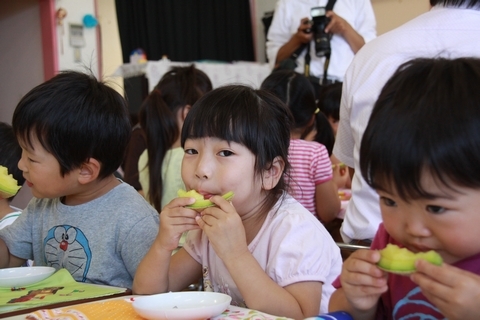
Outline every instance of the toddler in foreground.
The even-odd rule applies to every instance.
[[[161,229],[154,244],[141,263],[135,276],[133,289],[135,293],[148,294],[182,290],[202,277],[205,290],[225,293],[232,297],[232,304],[250,308],[271,314],[301,319],[327,311],[328,300],[333,290],[331,283],[340,272],[342,262],[339,249],[321,223],[298,202],[286,193],[285,173],[289,166],[288,151],[290,136],[291,115],[287,107],[271,93],[242,86],[226,86],[211,91],[196,102],[186,117],[182,131],[181,140],[185,153],[182,165],[182,177],[188,190],[195,190],[217,205],[199,212],[185,207],[194,202],[194,198],[176,198],[164,207],[161,213]],[[184,247],[172,256],[184,231],[189,231]],[[220,196],[232,190],[235,195],[231,204]]]
[[[360,155],[361,172],[365,179],[379,194],[383,222],[380,226],[370,250],[357,250],[345,261],[341,276],[334,284],[340,286],[331,297],[329,311],[343,310],[352,314],[355,319],[477,319],[480,314],[480,243],[478,239],[478,227],[480,223],[480,130],[480,60],[474,58],[438,59],[417,59],[403,64],[386,84],[377,101],[362,140]],[[423,260],[416,261],[416,271],[408,276],[389,274],[376,267],[381,257],[377,249],[383,249],[389,242],[416,252],[437,251],[443,259],[443,265],[437,266]]]

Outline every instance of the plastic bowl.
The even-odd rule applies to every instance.
[[[32,285],[45,279],[52,275],[56,270],[56,269],[52,267],[40,266],[34,266],[32,267],[22,267],[12,268],[0,269],[0,287],[19,287]]]
[[[135,297],[132,305],[137,314],[149,320],[194,320],[207,319],[219,315],[227,309],[231,301],[231,297],[225,294],[213,292],[202,292],[198,291],[190,292],[187,291],[183,292],[172,292],[147,296]]]

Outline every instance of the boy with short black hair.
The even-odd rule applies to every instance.
[[[114,173],[121,164],[131,130],[126,102],[116,91],[89,75],[73,71],[67,71],[34,88],[22,98],[15,110],[12,123],[15,134],[22,148],[22,157],[18,164],[34,196],[21,216],[11,225],[0,231],[0,267],[18,267],[27,259],[34,259],[35,266],[45,265],[67,269],[77,281],[110,285],[130,288],[138,265],[158,233],[159,221],[158,213],[130,186],[114,177]]]

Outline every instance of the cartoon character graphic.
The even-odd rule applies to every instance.
[[[8,303],[19,303],[26,302],[34,300],[42,300],[48,295],[53,295],[57,293],[57,291],[62,289],[65,287],[47,287],[42,289],[30,290],[26,295],[16,298],[14,298],[8,301]]]
[[[80,278],[80,281],[85,282],[89,268],[92,256],[88,241],[83,232],[78,228],[68,225],[59,225],[50,229],[44,241],[45,255],[45,260],[47,264],[57,269],[62,268],[66,268],[76,279]]]

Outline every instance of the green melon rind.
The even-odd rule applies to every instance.
[[[185,206],[188,208],[195,209],[202,209],[214,206],[216,205],[209,200],[207,199],[205,200],[196,200],[193,204]],[[233,198],[235,192],[231,191],[221,196],[226,200],[229,201]],[[186,192],[182,193],[179,189],[178,195],[181,197],[185,197]]]

